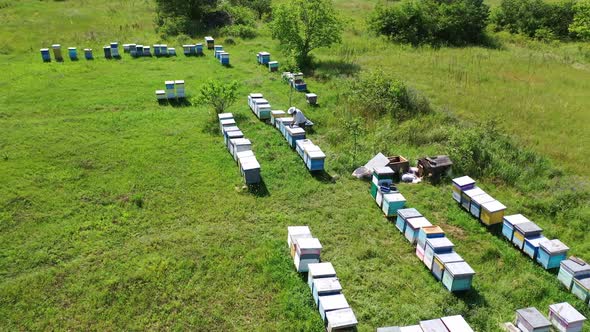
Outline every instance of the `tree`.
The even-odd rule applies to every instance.
[[[583,40],[590,40],[590,1],[586,0],[578,1],[574,6],[574,10],[575,12],[573,21],[569,28],[570,33],[571,32]]]
[[[164,34],[169,35],[174,35],[182,33],[189,33],[193,31],[205,29],[209,20],[208,16],[217,8],[218,0],[156,0],[156,14],[157,12],[156,22]]]
[[[237,100],[237,90],[239,85],[237,81],[232,81],[227,83],[223,83],[218,81],[210,81],[200,88],[200,101],[212,107],[216,112],[216,114],[222,113]]]
[[[309,53],[313,50],[319,47],[329,47],[334,44],[341,42],[342,24],[336,14],[331,0],[294,0],[288,3],[278,6],[273,12],[273,19],[271,23],[272,37],[279,40],[282,46],[286,48],[289,52],[293,52],[300,67],[307,67],[311,61]]]

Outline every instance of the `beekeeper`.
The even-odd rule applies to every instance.
[[[307,119],[301,110],[298,109],[294,107],[290,107],[288,110],[288,114],[292,116],[294,121],[293,122],[291,126],[292,128],[295,124],[296,125],[304,129],[307,121]]]

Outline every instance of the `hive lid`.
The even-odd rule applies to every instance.
[[[322,263],[315,263],[309,264],[309,274],[314,277],[323,276],[329,276],[336,275],[336,272],[333,266],[330,262],[324,262]]]
[[[286,122],[287,123],[293,122],[293,117],[280,117],[282,118],[278,118],[274,121]]]
[[[338,278],[336,277],[328,277],[326,278],[317,278],[313,280],[314,288],[318,290],[317,291],[318,293],[327,292],[332,292],[341,291],[342,289],[341,285]]]
[[[246,150],[244,151],[240,151],[236,153],[236,157],[239,159],[250,157],[255,157],[255,156],[252,150]]]
[[[267,104],[269,103],[268,100],[265,99],[261,97],[259,98],[254,98],[253,103],[257,105],[260,104]]]
[[[235,124],[236,123],[234,119],[232,118],[224,118],[226,119],[221,119],[220,122],[221,125],[231,124]]]
[[[250,93],[249,96],[251,98],[255,98],[253,99],[259,98],[263,98],[263,94],[261,93]]]
[[[576,279],[574,279],[574,282],[578,283],[579,285],[583,287],[587,290],[590,290],[590,277],[586,277],[588,278]]]
[[[52,48],[59,48],[62,46],[59,44],[54,44],[53,43]]]
[[[232,131],[238,131],[240,130],[239,127],[235,126],[227,126],[229,127],[224,127],[223,130],[225,133],[228,133]]]
[[[209,36],[204,37],[205,40],[213,40],[213,37]]]
[[[488,194],[482,194],[480,195],[474,196],[472,199],[472,201],[480,205],[481,205],[488,202],[495,201],[495,199],[491,196]]]
[[[441,319],[443,323],[449,331],[450,332],[473,332],[473,330],[461,315],[454,315],[456,316],[452,316],[442,317]]]
[[[452,180],[453,183],[460,187],[476,183],[475,182],[475,180],[474,180],[468,176],[462,176],[464,177],[459,177]]]
[[[318,238],[298,238],[296,241],[299,249],[322,249],[322,246]]]
[[[535,329],[538,328],[543,328],[551,326],[551,324],[537,309],[533,307],[528,308],[520,309],[516,311],[517,315],[529,324]]]
[[[312,152],[316,152],[317,151],[321,152],[322,151],[320,147],[316,145],[312,144],[304,144],[304,145],[300,147],[308,154]],[[299,140],[296,142],[300,141],[302,140]]]
[[[280,115],[285,114],[285,111],[281,110],[272,110],[271,113],[273,115]]]
[[[433,319],[431,320],[421,321],[419,325],[421,325],[420,326],[424,332],[448,332],[447,328],[446,328],[441,319]]]
[[[241,168],[245,171],[249,170],[260,169],[260,165],[255,157],[254,156],[252,157],[245,158],[241,160]]]
[[[217,115],[219,119],[224,119],[233,118],[233,114],[231,113],[221,113]]]
[[[523,215],[521,214],[514,214],[516,215],[512,215],[504,216],[504,221],[505,221],[512,225],[523,224],[521,223],[531,222],[530,220]]]
[[[389,327],[383,327],[377,328],[376,332],[401,332],[402,330],[397,326],[391,326]]]
[[[335,295],[331,295],[321,296],[320,295],[319,300],[325,312],[332,310],[340,309],[349,308],[349,305],[344,295],[342,294],[337,294]]]
[[[258,54],[262,56],[270,55],[270,53],[268,52],[259,52]]]
[[[312,159],[319,159],[326,158],[326,155],[320,150],[314,150],[306,152],[308,153],[308,157]]]
[[[68,47],[68,50],[76,50],[76,47]]]
[[[411,228],[416,229],[423,227],[429,226],[433,226],[432,225],[425,217],[414,217],[416,218],[411,218],[407,220],[407,223]]]
[[[177,84],[183,84],[186,82],[183,80],[175,80],[174,83]]]
[[[377,167],[374,169],[374,173],[378,175],[392,175],[392,177],[395,173],[391,168],[386,166],[387,167]]]
[[[542,228],[541,228],[533,222],[529,221],[528,222],[524,222],[516,224],[514,224],[514,228],[515,228],[520,232],[526,235],[529,234],[542,232]]]
[[[402,194],[400,193],[390,193],[388,194],[384,194],[383,197],[383,201],[392,202],[405,202],[406,200]]]
[[[165,90],[157,90],[156,89],[155,94],[160,95],[164,95],[166,93]]]
[[[441,262],[445,264],[447,263],[460,262],[464,261],[460,255],[455,252],[450,252],[452,253],[435,254],[435,257]]]
[[[304,95],[307,97],[316,97],[318,96],[314,93],[308,93]]]
[[[302,149],[307,145],[314,145],[312,141],[309,139],[301,139],[296,141],[296,145],[301,149]]]
[[[326,312],[326,319],[328,323],[332,330],[339,329],[356,326],[358,322],[351,308],[344,308],[346,309],[335,310]]]
[[[579,312],[572,306],[567,302],[560,303],[549,305],[550,312],[551,311],[560,317],[564,320],[569,324],[582,322],[586,320],[586,317]]]
[[[475,271],[471,268],[469,264],[463,261],[464,262],[456,262],[445,264],[445,270],[455,277],[460,276],[465,276],[474,275]]]
[[[531,244],[536,247],[539,247],[540,243],[547,240],[548,239],[541,235],[540,236],[532,238],[525,238],[525,242],[527,242]]]
[[[570,249],[566,245],[559,240],[557,239],[552,239],[554,240],[549,240],[541,242],[539,245],[550,254],[555,254],[565,252],[566,252]]]
[[[423,226],[420,231],[422,233],[424,233],[428,235],[431,234],[444,234],[444,232],[442,228],[438,226]]]
[[[238,139],[233,139],[231,140],[234,145],[251,145],[251,141],[249,139],[243,138],[236,138]]]
[[[418,217],[422,217],[422,215],[417,209],[413,208],[406,208],[404,209],[399,209],[397,212],[399,216],[405,219],[410,218]]]
[[[298,135],[305,134],[305,130],[303,128],[297,127],[286,127],[287,131],[292,135]]]
[[[166,86],[167,85],[172,84],[174,84],[174,81],[170,80],[169,80],[165,81]]]
[[[590,264],[588,264],[582,261],[584,263],[582,264],[581,264],[571,259],[561,261],[561,266],[566,268],[571,271],[575,274],[582,272],[589,272],[590,274]]]
[[[309,227],[307,226],[288,226],[288,233],[289,235],[306,234],[311,234],[311,231]]]
[[[445,237],[440,237],[442,238],[430,238],[426,240],[427,245],[428,245],[434,248],[452,248],[455,246],[454,245],[449,239]]]
[[[243,137],[243,133],[239,130],[235,130],[237,131],[233,131],[227,132],[227,134],[228,138],[235,137],[235,138],[242,137]]]
[[[400,327],[400,332],[423,332],[423,329],[418,325],[411,325],[413,326]]]
[[[506,208],[507,207],[500,202],[496,200],[493,201],[486,202],[482,204],[481,204],[483,208],[487,210],[492,213],[505,210]]]
[[[472,198],[479,195],[485,194],[487,193],[478,187],[475,187],[475,188],[464,191],[464,194],[469,197]]]

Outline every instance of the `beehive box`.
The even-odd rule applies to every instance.
[[[445,271],[443,275],[442,283],[449,291],[454,292],[466,291],[471,289],[472,282],[475,272],[466,262],[455,262],[453,263],[449,263],[445,265]]]
[[[170,80],[169,81],[165,81],[165,85],[166,93],[168,99],[172,99],[176,97],[175,92],[175,90],[174,81]]]
[[[261,181],[260,170],[260,165],[257,160],[253,155],[252,157],[240,158],[240,170],[246,184],[250,185],[259,183]]]
[[[257,55],[257,57],[259,64],[266,65],[268,65],[270,61],[270,58],[271,54],[267,52],[259,52]]]
[[[252,146],[251,141],[245,138],[239,138],[241,139],[236,139],[232,140],[232,146],[230,150],[230,152],[234,158],[236,162],[238,157],[237,153],[240,152],[247,151],[252,149]]]
[[[306,93],[305,96],[307,103],[311,105],[316,105],[317,103],[317,94],[313,93]]]
[[[319,299],[318,309],[321,317],[324,322],[326,322],[326,312],[342,309],[346,309],[350,307],[343,294],[337,294],[335,295],[320,296]]]
[[[327,332],[351,332],[356,331],[356,327],[358,322],[351,308],[342,309],[326,312]]]
[[[69,47],[68,50],[68,54],[71,61],[75,61],[78,60],[77,49],[76,47]]]
[[[120,56],[118,46],[118,42],[111,42],[110,44],[111,52],[111,56],[115,58],[119,58]]]
[[[319,149],[309,151],[306,147],[305,154],[306,165],[309,171],[314,172],[323,171],[325,166],[325,160],[326,156],[324,152]]]
[[[295,239],[295,249],[294,262],[297,272],[308,272],[308,265],[312,263],[319,263],[320,259],[321,252],[322,246],[319,240],[316,238],[299,237]]]
[[[487,194],[481,194],[483,195],[478,195],[473,197],[470,202],[470,213],[475,217],[480,220],[481,212],[481,205],[488,202],[495,201],[495,199],[491,196]]]
[[[156,98],[158,101],[165,100],[167,99],[165,90],[156,90],[155,92]]]
[[[454,315],[456,316],[452,316],[442,317],[441,319],[443,323],[448,330],[450,332],[473,332],[473,330],[461,315]]]
[[[307,139],[301,139],[303,140],[298,140],[296,143],[296,151],[303,160],[305,151],[304,148],[308,145],[315,146],[311,140]]]
[[[63,58],[61,50],[61,45],[59,44],[54,44],[53,43],[52,48],[54,55],[55,60],[59,62],[63,61]],[[110,57],[110,53],[109,51],[109,55]]]
[[[415,244],[417,241],[418,233],[422,227],[431,226],[433,225],[424,217],[416,217],[408,219],[406,225],[404,235],[411,244]]]
[[[255,100],[256,99],[261,99],[263,98],[263,94],[259,93],[250,93],[248,96],[248,104],[251,110],[254,112]]]
[[[287,115],[285,111],[281,110],[271,110],[271,118],[270,116],[271,125],[274,126],[277,118],[286,117]]]
[[[539,243],[539,247],[537,255],[537,262],[546,269],[552,269],[560,267],[560,262],[566,259],[569,248],[558,239],[554,239],[552,240],[547,240]]]
[[[445,326],[441,319],[434,319],[430,320],[422,321],[418,324],[424,332],[448,332],[448,331]]]
[[[43,62],[49,62],[51,61],[51,57],[50,52],[48,48],[44,48],[40,49],[40,50]]]
[[[275,123],[277,128],[282,135],[285,136],[284,132],[286,127],[291,125],[292,124],[294,120],[293,117],[284,117],[274,120],[276,121]]]
[[[227,52],[221,52],[219,55],[219,59],[221,64],[225,66],[229,66],[230,64],[230,54]]]
[[[534,223],[529,221],[530,222],[526,222],[518,223],[514,225],[514,232],[512,241],[515,246],[521,250],[523,250],[525,238],[533,238],[537,237],[541,235],[542,229]]]
[[[478,187],[474,187],[474,188],[466,190],[461,193],[461,205],[465,210],[470,211],[470,205],[473,198],[474,197],[480,195],[486,194],[487,193]]]
[[[563,332],[581,332],[586,318],[572,306],[566,302],[561,303],[553,304],[549,306],[549,320],[558,331]]]
[[[427,239],[426,242],[423,262],[429,270],[432,270],[432,266],[435,254],[451,253],[454,249],[454,244],[446,237],[439,238]]]
[[[183,50],[183,54],[186,56],[190,56],[191,54],[191,48],[193,45],[188,44],[184,44],[183,46],[182,44]]]
[[[296,250],[295,246],[296,244],[295,240],[300,237],[304,237],[311,238],[312,236],[310,228],[307,226],[288,226],[288,232],[287,241],[291,256],[294,257]]]
[[[501,223],[503,219],[506,208],[507,207],[500,202],[496,200],[496,201],[487,202],[482,204],[481,207],[480,221],[486,225],[490,226]]]
[[[529,238],[525,238],[524,241],[523,251],[528,255],[531,259],[536,260],[540,242],[548,240],[543,235],[535,237]]]
[[[590,296],[590,277],[587,277],[583,278],[574,278],[574,281],[572,285],[572,290],[571,288],[572,293],[582,300],[584,303],[589,304]]]
[[[196,55],[200,56],[203,55],[203,45],[202,43],[199,43],[195,44],[195,49]]]
[[[111,59],[112,57],[111,52],[111,48],[109,46],[105,46],[103,47],[104,57],[107,59]]]
[[[204,39],[208,49],[213,49],[214,45],[214,38],[210,36],[206,36]]]
[[[516,326],[523,332],[549,332],[551,324],[537,309],[533,307],[528,308],[520,309],[516,311]]]
[[[86,60],[93,60],[93,53],[92,49],[88,48],[85,48],[84,51],[84,55]]]
[[[232,131],[226,131],[225,134],[225,138],[224,142],[228,148],[229,150],[229,140],[239,138],[243,138],[244,136],[244,134],[239,130],[234,130]]]
[[[175,90],[177,98],[185,98],[185,84],[184,80],[175,80],[174,83]]]
[[[338,278],[336,277],[325,277],[323,278],[314,278],[312,284],[312,293],[314,301],[317,306],[319,301],[319,296],[333,295],[340,294],[342,290],[342,288]]]
[[[152,56],[151,51],[151,50],[150,46],[144,46],[143,49],[143,56],[151,57]]]
[[[274,72],[278,71],[279,67],[279,65],[278,61],[269,61],[268,66],[270,72]]]
[[[521,214],[517,214],[513,215],[505,216],[503,219],[502,233],[504,237],[508,239],[511,243],[513,241],[513,237],[515,229],[514,228],[515,225],[524,223],[531,222],[530,220]]]
[[[475,184],[475,180],[474,180],[468,176],[462,176],[464,177],[459,177],[452,180],[453,185],[452,188],[452,195],[453,199],[459,203],[461,203],[461,196],[462,192],[470,189],[474,188]]]
[[[558,278],[567,289],[571,290],[574,278],[578,278],[579,279],[583,278],[590,277],[590,264],[588,264],[584,261],[578,258],[574,257],[570,257],[569,259],[563,260],[560,264],[560,269],[558,274]]]
[[[417,209],[413,208],[406,208],[404,209],[400,209],[397,211],[396,226],[398,230],[402,233],[404,234],[407,221],[410,218],[422,217],[422,215]]]
[[[173,47],[169,48],[168,49],[168,55],[171,56],[176,56],[176,53],[175,48],[171,48]]]
[[[434,254],[434,258],[432,263],[431,270],[432,273],[438,281],[441,281],[444,275],[445,267],[446,264],[458,262],[462,262],[464,261],[460,255],[455,252],[448,253]]]
[[[330,262],[324,262],[320,263],[315,263],[309,264],[308,269],[308,285],[313,292],[313,285],[314,279],[326,278],[331,277],[336,277],[336,272],[333,266]]]
[[[387,217],[396,216],[397,214],[397,210],[401,209],[405,206],[406,200],[401,193],[391,193],[383,195],[383,199],[382,210]]]
[[[445,237],[444,231],[440,227],[436,226],[425,226],[427,227],[422,227],[418,233],[418,236],[416,248],[416,255],[422,262],[424,259],[425,247],[426,239],[431,238]]]
[[[305,130],[299,127],[291,127],[289,126],[285,128],[287,135],[287,140],[291,148],[295,149],[296,145],[296,141],[301,139],[305,139]]]
[[[384,186],[389,187],[393,183],[393,179],[395,174],[393,170],[389,167],[376,167],[373,171],[372,177],[371,188],[371,193],[374,199],[376,199],[377,191],[380,186]]]

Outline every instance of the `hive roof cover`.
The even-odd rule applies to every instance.
[[[341,285],[338,278],[336,277],[329,277],[327,278],[317,278],[313,280],[314,288],[318,290],[316,291],[319,293],[331,291],[341,291],[342,289]]]
[[[432,319],[434,320],[430,320],[422,321],[420,322],[420,326],[424,332],[448,332],[448,331],[441,319]]]
[[[507,207],[500,202],[496,200],[492,201],[486,202],[482,204],[482,207],[489,211],[493,213],[499,211],[507,209],[505,208]]]
[[[534,223],[529,221],[530,222],[526,222],[515,224],[514,223],[514,227],[519,231],[524,234],[537,233],[542,232],[542,228],[539,227],[539,226]]]
[[[321,243],[320,243],[319,239],[315,238],[298,238],[297,241],[298,247],[301,249],[321,249],[322,247]]]
[[[311,159],[321,158],[325,158],[327,156],[320,150],[311,150],[313,151],[308,151],[308,154]]]
[[[339,328],[351,327],[357,325],[358,323],[353,311],[349,308],[342,309],[326,312],[326,318],[329,324],[332,329]]]
[[[231,138],[232,137],[238,138],[239,137],[243,137],[243,133],[239,130],[233,130],[235,131],[231,131],[227,132],[227,136]]]
[[[452,182],[461,187],[464,186],[472,184],[476,183],[475,182],[475,180],[474,180],[468,176],[462,176],[464,177],[459,177],[452,180]]]
[[[531,238],[525,238],[525,241],[528,242],[537,247],[541,244],[539,243],[545,241],[548,239],[543,236],[537,236],[539,237]]]
[[[337,274],[333,266],[330,262],[324,262],[322,263],[312,263],[308,265],[309,270],[309,274],[315,277],[320,276],[328,276]]]
[[[253,100],[254,104],[258,105],[259,104],[269,104],[268,100],[267,100],[263,98],[256,98]]]
[[[320,295],[319,300],[325,312],[326,311],[340,309],[349,308],[348,302],[346,300],[345,296],[342,294],[337,294],[335,295],[331,295],[321,296]]]
[[[454,276],[463,276],[474,275],[475,271],[470,267],[468,263],[464,262],[455,262],[453,263],[449,263],[445,265],[445,267],[446,271],[450,273]]]
[[[297,134],[305,134],[305,130],[303,128],[297,127],[286,127],[287,131],[292,135]]]
[[[259,98],[263,98],[263,94],[261,93],[250,93],[249,96],[250,97],[254,99]]]
[[[249,157],[244,159],[243,158],[241,165],[242,169],[246,171],[247,170],[260,169],[260,165],[258,161],[257,161],[255,157]]]
[[[236,139],[232,139],[232,143],[235,145],[250,145],[251,143],[252,142],[248,139],[244,138],[238,138]]]
[[[309,227],[307,226],[288,226],[288,234],[290,235],[307,234],[311,234],[311,231]],[[241,153],[240,151],[238,154]]]
[[[238,159],[243,158],[250,157],[254,157],[254,154],[252,150],[243,150],[245,151],[240,151],[236,153],[236,155]]]
[[[513,225],[519,224],[527,222],[531,222],[530,220],[523,215],[521,214],[516,214],[512,215],[504,216],[504,220]]]
[[[389,202],[402,201],[406,201],[404,197],[401,193],[391,193],[383,195],[383,200]]]
[[[515,312],[527,322],[534,328],[539,328],[548,327],[552,325],[537,309],[533,307],[528,308],[520,309]]]
[[[421,232],[423,232],[427,234],[444,234],[444,232],[442,228],[438,226],[425,226],[421,228]]]
[[[429,245],[434,248],[441,248],[450,247],[450,248],[454,247],[454,245],[449,239],[445,237],[440,237],[442,238],[430,238],[426,240],[427,245]]]
[[[396,212],[404,219],[418,217],[422,217],[422,215],[417,209],[413,208],[407,208],[405,209],[400,209]]]
[[[478,204],[481,205],[487,202],[495,201],[495,199],[491,196],[488,194],[483,194],[479,195],[472,197],[472,201],[473,201]]]
[[[586,321],[586,317],[580,313],[572,306],[567,302],[560,303],[549,305],[550,310],[557,314],[563,319],[570,324],[575,323]]]
[[[480,195],[485,194],[487,193],[478,187],[475,187],[475,188],[464,191],[465,195],[466,195],[471,198]]]
[[[590,272],[590,264],[580,264],[577,262],[570,259],[569,259],[561,261],[561,265],[563,266],[575,273],[583,272],[588,271],[586,272]]]
[[[456,316],[452,316],[442,317],[441,319],[449,331],[450,332],[473,332],[473,330],[461,315],[454,315]]]
[[[555,254],[556,253],[561,253],[569,250],[569,247],[568,247],[559,240],[557,239],[552,239],[554,240],[549,240],[541,242],[540,246],[549,253]]]
[[[435,254],[436,259],[437,258],[443,263],[459,262],[464,261],[460,255],[455,252],[450,252],[452,253]]]
[[[418,325],[414,325],[412,326],[400,327],[400,332],[423,332],[423,329]]]
[[[389,167],[387,166],[383,167],[376,167],[373,171],[379,175],[394,175],[395,172]]]
[[[411,218],[407,220],[407,224],[414,229],[415,229],[427,226],[432,226],[432,224],[424,217],[414,217],[416,218]]]
[[[590,277],[586,277],[588,278],[578,279],[576,279],[574,280],[588,290],[590,290]]]

